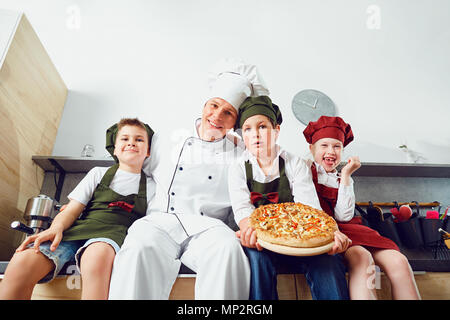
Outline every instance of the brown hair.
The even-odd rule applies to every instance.
[[[148,142],[148,153],[150,150],[151,138],[144,123],[142,122],[137,118],[123,118],[118,122],[117,127],[117,134],[115,139],[116,141],[119,136],[118,132],[119,133],[122,128],[126,126],[132,126],[137,127],[143,129],[146,133],[147,138]]]
[[[145,130],[146,130],[146,128],[143,122],[142,122],[137,118],[122,118],[118,123],[117,128],[119,132],[123,127],[128,125],[130,126],[134,126],[139,127]]]

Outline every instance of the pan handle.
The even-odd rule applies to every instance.
[[[393,201],[394,207],[398,209],[400,209],[400,207],[397,201]]]
[[[416,201],[412,201],[412,204],[413,202],[416,206],[416,217],[419,218],[420,216],[420,206],[418,202]]]
[[[23,232],[30,235],[34,233],[34,230],[31,228],[27,226],[19,221],[13,221],[11,224],[11,228],[15,230]]]
[[[368,215],[367,214],[359,205],[355,203],[355,208],[361,215],[363,217],[367,220],[368,219]]]

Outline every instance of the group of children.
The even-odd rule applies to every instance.
[[[249,256],[252,273],[259,260],[251,258],[265,252],[258,243],[256,233],[249,225],[248,217],[255,208],[268,203],[266,198],[252,201],[251,192],[265,193],[278,192],[278,202],[301,202],[323,210],[336,219],[340,230],[335,235],[335,245],[329,254],[342,253],[347,266],[349,277],[348,287],[351,299],[376,299],[375,289],[368,284],[376,263],[383,270],[391,282],[393,299],[420,299],[411,268],[405,256],[401,254],[395,243],[362,224],[354,215],[355,199],[351,175],[361,166],[358,157],[350,157],[339,174],[335,168],[341,163],[344,147],[353,140],[352,128],[339,117],[322,117],[314,122],[310,122],[303,133],[309,146],[312,159],[305,159],[293,155],[280,148],[276,142],[279,134],[282,117],[280,110],[267,96],[248,97],[239,109],[235,130],[240,129],[246,151],[243,158],[230,167],[229,192],[235,219],[240,229],[237,233],[243,247],[252,252]],[[123,119],[107,131],[107,147],[118,163],[109,168],[93,168],[69,196],[70,201],[67,207],[56,216],[50,228],[38,234],[30,236],[20,245],[10,262],[0,285],[0,299],[29,299],[36,283],[49,281],[57,275],[65,263],[75,258],[83,280],[82,299],[106,299],[115,255],[122,244],[129,226],[137,219],[144,216],[156,190],[153,180],[142,172],[143,161],[150,155],[150,145],[153,132],[148,126],[136,119]],[[256,281],[272,281],[272,279],[258,279],[252,276],[251,292],[258,292]]]
[[[349,294],[351,299],[376,299],[375,287],[369,283],[375,271],[374,263],[379,266],[391,281],[393,299],[420,299],[412,271],[408,261],[394,242],[361,223],[360,217],[354,217],[355,198],[351,176],[361,165],[358,157],[350,157],[339,174],[336,169],[341,162],[344,148],[354,139],[350,124],[345,123],[340,117],[321,116],[316,122],[310,122],[303,132],[309,147],[312,159],[304,160],[300,158],[296,160],[288,153],[283,151],[276,143],[282,119],[279,108],[267,97],[262,96],[254,98],[250,97],[240,106],[237,128],[242,129],[242,135],[246,148],[247,161],[235,166],[230,173],[230,195],[236,220],[240,227],[239,235],[243,246],[258,249],[260,255],[253,250],[249,256],[252,269],[252,278],[260,276],[254,271],[259,269],[252,264],[261,264],[261,255],[265,253],[257,242],[256,232],[248,226],[248,217],[256,207],[271,202],[267,200],[251,202],[251,192],[267,193],[279,192],[278,203],[293,201],[298,201],[323,210],[336,219],[340,232],[335,233],[335,246],[330,253],[342,252],[347,266],[349,278]],[[256,278],[251,287],[256,287],[261,278]],[[255,291],[255,297],[261,297],[261,292]],[[311,181],[314,187],[311,193]],[[265,278],[270,278],[270,271]]]

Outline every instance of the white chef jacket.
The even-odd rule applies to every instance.
[[[244,218],[248,217],[256,209],[250,200],[250,192],[247,185],[245,163],[248,159],[252,167],[254,180],[261,183],[268,183],[280,177],[279,168],[279,157],[283,158],[285,162],[285,171],[295,202],[299,202],[316,208],[321,209],[319,200],[312,179],[310,168],[305,160],[282,149],[281,147],[277,146],[277,156],[267,177],[260,167],[255,156],[252,155],[249,151],[245,150],[240,159],[231,165],[229,172],[229,191],[235,219],[237,225]]]
[[[340,222],[346,222],[351,220],[354,216],[355,204],[354,183],[352,178],[349,179],[350,183],[347,187],[338,182],[340,175],[336,170],[328,174],[322,166],[315,162],[314,162],[316,167],[318,179],[318,183],[330,187],[334,188],[338,188],[338,195],[336,205],[334,209],[335,219]],[[309,159],[307,161],[310,168],[313,161]]]
[[[230,139],[224,138],[211,143],[200,140],[197,130],[199,123],[198,119],[193,132],[178,129],[170,136],[153,135],[150,158],[144,164],[144,172],[153,177],[156,182],[156,192],[149,215],[135,221],[129,229],[122,248],[116,256],[111,277],[109,299],[168,299],[182,263],[197,273],[195,285],[195,299],[247,299],[249,294],[250,280],[250,269],[249,262],[236,235],[225,223],[232,216],[231,205],[228,193],[228,167],[242,152]]]
[[[214,226],[226,223],[232,214],[227,182],[229,165],[235,161],[241,155],[243,150],[235,145],[233,141],[234,136],[229,135],[222,139],[213,142],[209,142],[201,140],[198,133],[198,128],[200,124],[200,119],[196,119],[193,133],[183,129],[175,130],[172,135],[162,136],[155,133],[152,139],[150,158],[145,160],[143,170],[147,175],[151,175],[157,184],[155,197],[151,204],[151,212],[173,213],[182,224],[185,234],[174,239],[178,242]],[[167,154],[171,155],[168,160]]]

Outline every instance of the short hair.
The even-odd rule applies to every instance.
[[[142,122],[137,118],[122,118],[118,123],[117,128],[119,132],[124,126],[134,126],[139,127],[143,129],[147,132],[145,124]]]

